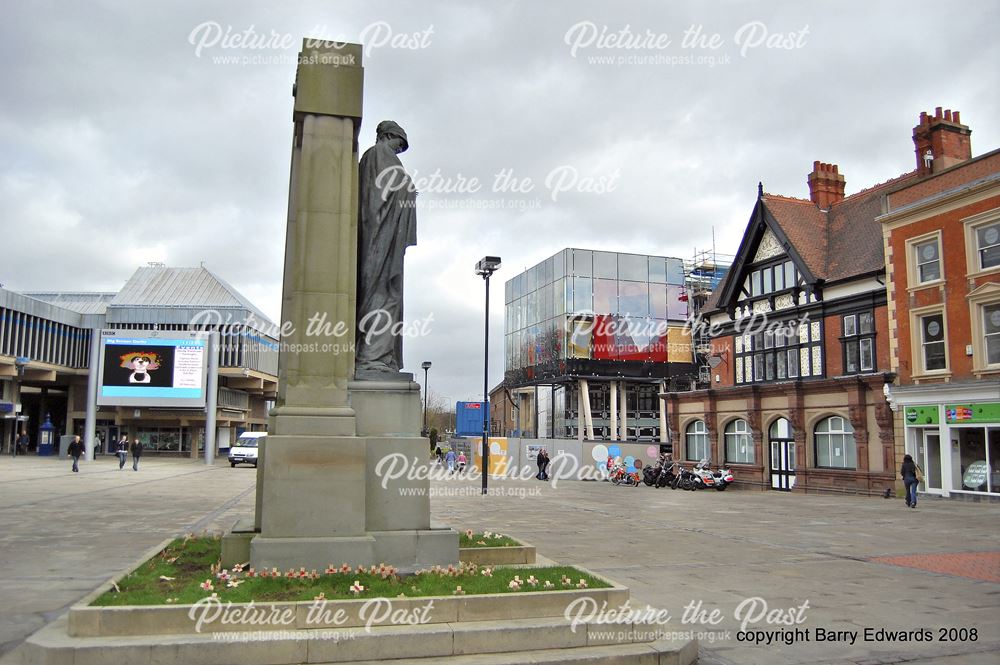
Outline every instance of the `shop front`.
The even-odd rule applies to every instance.
[[[974,402],[970,401],[904,406],[904,421],[906,433],[906,450],[924,470],[924,480],[919,487],[919,491],[946,496],[956,494],[1000,496],[1000,402]]]

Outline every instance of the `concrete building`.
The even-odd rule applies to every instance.
[[[265,430],[268,404],[276,395],[278,346],[274,324],[231,286],[206,268],[171,268],[156,264],[139,268],[118,293],[42,292],[18,293],[0,288],[0,412],[4,413],[3,450],[9,452],[17,430],[25,429],[31,441],[29,452],[35,452],[45,417],[49,418],[56,434],[84,434],[89,374],[97,368],[91,357],[93,337],[103,329],[175,331],[193,330],[218,331],[220,340],[216,421],[218,449],[225,450],[241,430]],[[95,453],[113,452],[113,442],[123,434],[139,438],[149,452],[197,455],[205,440],[206,409],[97,407]]]
[[[885,254],[890,258],[887,279],[892,371],[898,375],[889,395],[897,416],[897,457],[909,452],[925,472],[919,490],[930,494],[976,497],[1000,495],[1000,149],[972,159],[969,128],[961,123],[959,113],[938,108],[933,116],[923,112],[914,134],[919,181],[887,195],[885,212],[878,219],[882,227]]]

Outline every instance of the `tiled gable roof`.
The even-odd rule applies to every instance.
[[[764,204],[786,237],[806,264],[806,268],[819,278],[824,274],[828,249],[827,222],[827,214],[810,201],[764,193],[763,198]]]
[[[769,194],[764,194],[765,205],[815,277],[829,282],[843,280],[880,270],[885,266],[881,226],[875,219],[884,212],[883,198],[886,193],[918,176],[914,171],[851,195],[835,203],[826,211],[819,209],[812,201]]]
[[[777,226],[807,269],[816,279],[828,282],[844,280],[881,270],[885,266],[881,226],[875,219],[884,212],[884,195],[911,184],[919,175],[914,171],[851,195],[835,203],[827,210],[821,209],[810,200],[761,192],[761,200],[769,215],[766,221]],[[720,309],[719,300],[725,285],[725,281],[709,298],[702,310],[706,313]],[[743,279],[732,270],[726,279]],[[754,218],[745,233],[758,221]]]

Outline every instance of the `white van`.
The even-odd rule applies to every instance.
[[[229,449],[228,458],[232,468],[241,463],[252,464],[256,469],[257,465],[258,452],[259,444],[263,441],[267,434],[266,432],[251,432],[247,431],[240,435],[235,444]]]

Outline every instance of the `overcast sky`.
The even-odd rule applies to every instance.
[[[405,368],[421,376],[420,361],[431,360],[430,391],[451,400],[476,398],[482,389],[484,285],[472,269],[483,255],[501,255],[504,263],[492,282],[490,386],[503,378],[503,281],[567,246],[687,257],[715,243],[719,252],[734,253],[752,209],[759,179],[769,192],[808,198],[806,176],[814,160],[837,163],[849,194],[915,168],[911,131],[920,113],[938,106],[959,110],[971,133],[974,156],[1000,147],[1000,94],[998,90],[1000,11],[993,0],[948,5],[937,2],[538,2],[122,2],[6,2],[0,29],[0,213],[7,243],[0,281],[12,290],[118,290],[138,266],[157,260],[173,267],[206,264],[278,321],[287,199],[294,59],[303,36],[366,42],[362,151],[374,142],[377,122],[393,118],[409,133],[410,150],[401,159],[421,188],[417,245],[406,252],[406,318],[433,318],[429,335],[404,342]],[[535,186],[528,194],[493,190],[501,171]],[[476,193],[442,194],[426,179],[436,172],[452,187],[480,182]],[[231,36],[246,34],[255,48],[237,46]]]

